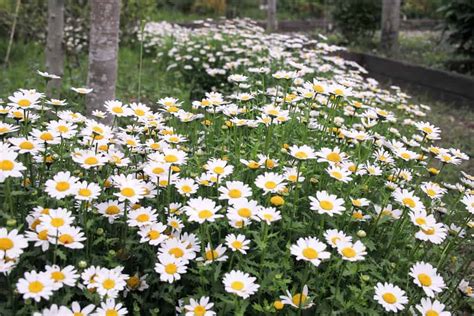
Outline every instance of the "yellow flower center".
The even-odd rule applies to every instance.
[[[251,169],[255,169],[259,168],[260,165],[256,162],[254,161],[250,161],[247,166]]]
[[[33,143],[32,143],[28,141],[23,141],[23,142],[19,144],[19,148],[25,150],[30,150],[34,148],[34,147]]]
[[[277,116],[279,113],[279,111],[275,109],[272,109],[267,112],[269,115]]]
[[[172,247],[169,251],[169,255],[170,254],[177,258],[182,258],[180,257],[184,256],[184,252],[181,248],[177,247],[173,248]]]
[[[231,288],[237,291],[239,291],[243,289],[244,287],[244,283],[240,281],[235,281],[231,283]]]
[[[410,159],[410,157],[411,157],[409,153],[405,152],[404,151],[401,155],[402,158],[405,159]]]
[[[88,197],[92,195],[92,191],[90,189],[86,188],[80,188],[78,192],[80,196]]]
[[[271,214],[267,213],[265,213],[264,215],[263,213],[263,218],[268,221],[272,221],[273,220],[273,216]]]
[[[47,230],[43,230],[37,234],[39,240],[43,240],[44,241],[48,240],[48,232]]]
[[[137,221],[142,223],[145,222],[149,221],[150,218],[148,214],[141,214],[137,216],[136,219]]]
[[[410,208],[414,208],[416,205],[416,203],[412,198],[408,197],[407,197],[402,199],[402,203],[406,206]]]
[[[137,116],[141,116],[145,115],[145,111],[141,109],[135,109],[134,112]]]
[[[395,295],[391,293],[386,293],[382,295],[383,300],[387,303],[389,304],[393,304],[397,302],[397,299]]]
[[[275,189],[277,185],[274,181],[267,181],[264,186],[268,189],[271,190]]]
[[[181,189],[184,193],[190,193],[192,190],[192,188],[188,185],[183,185]]]
[[[332,162],[340,162],[342,160],[340,155],[336,152],[332,152],[328,154],[326,158],[328,158],[326,159]]]
[[[152,240],[158,239],[161,235],[159,231],[153,230],[151,230],[148,234],[149,239]]]
[[[104,132],[102,128],[98,126],[94,126],[92,129],[93,132],[100,134],[104,133]]]
[[[39,281],[34,281],[29,284],[28,288],[31,293],[38,293],[42,291],[44,287],[43,283],[42,283]]]
[[[225,169],[223,167],[217,166],[219,167],[216,167],[213,169],[214,173],[219,174],[219,175],[224,173]]]
[[[200,305],[199,305],[197,306],[193,309],[193,311],[195,316],[204,316],[206,312],[206,310],[204,306]]]
[[[318,253],[314,248],[308,247],[304,249],[303,252],[302,251],[304,257],[310,260],[318,258]]]
[[[355,219],[359,219],[357,220],[363,219],[363,214],[360,212],[353,212],[352,217]]]
[[[431,286],[432,282],[432,280],[430,276],[426,274],[422,273],[418,275],[418,279],[422,286],[427,286],[427,287]]]
[[[421,230],[427,235],[433,235],[435,233],[435,229],[433,228],[429,228],[427,229],[426,230],[424,229]]]
[[[432,197],[436,196],[436,191],[432,189],[428,189],[426,190],[427,196],[428,194],[431,198]]]
[[[270,169],[274,168],[275,166],[275,162],[273,160],[269,159],[268,158],[265,162],[266,167]]]
[[[421,217],[419,217],[415,219],[415,222],[419,225],[425,225],[426,223],[426,219]]]
[[[1,161],[0,162],[0,170],[5,171],[10,171],[14,169],[14,165],[13,161],[9,160],[3,160]]]
[[[198,213],[198,217],[201,219],[206,219],[210,218],[213,214],[210,210],[202,210]]]
[[[237,212],[239,216],[243,217],[248,218],[252,215],[252,211],[248,208],[240,208]]]
[[[292,300],[293,304],[297,306],[304,305],[307,299],[307,296],[301,293],[300,293],[293,295]]]
[[[433,129],[427,126],[426,126],[422,128],[422,132],[423,131],[428,134],[429,134],[433,133]]]
[[[160,167],[156,167],[152,169],[152,172],[155,174],[160,174],[164,172],[165,170],[162,168]]]
[[[98,160],[96,157],[89,157],[84,160],[84,162],[85,164],[90,165],[94,165],[98,164],[99,161]]]
[[[105,316],[117,316],[119,315],[117,311],[113,309],[109,309],[107,310],[106,311]]]
[[[176,264],[172,263],[170,263],[165,266],[165,272],[168,274],[175,274],[177,272],[177,268]]]
[[[343,256],[348,258],[352,258],[356,256],[356,252],[353,248],[349,247],[345,247],[341,252],[342,252]]]
[[[52,141],[54,138],[52,134],[48,132],[45,132],[40,135],[40,139],[44,141]]]
[[[333,237],[331,239],[332,244],[336,245],[337,242],[341,240],[341,238],[337,236]]]
[[[324,93],[324,87],[320,85],[317,84],[313,84],[313,90],[318,93]]]
[[[178,160],[177,156],[171,154],[164,156],[164,160],[168,163],[174,163],[178,161]]]
[[[425,316],[439,316],[439,313],[436,311],[431,309],[427,311],[426,310]]]
[[[326,200],[322,200],[321,202],[320,200],[320,206],[323,210],[327,211],[331,211],[334,207],[333,203],[330,201]]]
[[[115,281],[111,279],[107,279],[103,281],[102,286],[107,290],[109,290],[115,287]]]
[[[236,240],[231,244],[234,248],[238,249],[241,249],[243,245],[241,241]]]
[[[59,240],[59,242],[66,245],[74,242],[74,240],[73,236],[72,236],[68,234],[63,234],[58,238]]]
[[[331,174],[331,176],[339,180],[343,178],[343,176],[341,172],[337,171],[332,171]]]
[[[61,125],[57,127],[57,131],[61,133],[65,133],[69,131],[69,128],[68,127],[64,125]]]
[[[115,215],[119,213],[120,212],[120,208],[118,206],[114,205],[112,205],[108,206],[105,210],[105,213],[108,215]]]
[[[240,198],[242,195],[241,191],[237,189],[231,189],[230,191],[229,189],[228,195],[232,198]]]
[[[14,243],[13,242],[10,238],[4,237],[5,238],[0,238],[0,250],[5,251],[6,251],[14,247]]]
[[[299,151],[295,153],[295,157],[299,159],[307,159],[308,157],[307,153],[306,153],[302,151]]]
[[[55,271],[51,273],[51,278],[56,282],[57,282],[61,281],[65,279],[65,274],[60,271]]]
[[[122,189],[121,190],[121,194],[126,197],[131,197],[135,196],[135,192],[134,189],[127,187]]]
[[[219,255],[217,251],[215,250],[208,250],[207,252],[206,250],[205,256],[208,261],[212,261],[216,259]]]
[[[114,107],[113,106],[112,111],[115,113],[120,114],[124,112],[122,107],[118,106]]]
[[[52,226],[57,228],[63,226],[65,222],[63,218],[57,217],[56,218],[52,218],[51,223]]]
[[[59,181],[61,182],[57,182],[55,187],[57,191],[62,192],[66,191],[70,188],[70,184],[68,182],[64,181]]]
[[[31,105],[31,101],[27,99],[22,99],[18,101],[17,104],[21,107],[27,107]]]
[[[126,281],[128,287],[132,288],[133,289],[138,287],[140,283],[140,279],[136,276],[135,275],[131,277]]]

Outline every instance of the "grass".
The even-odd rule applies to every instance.
[[[470,105],[459,106],[449,103],[438,101],[423,95],[417,95],[414,100],[431,107],[431,111],[427,113],[426,120],[441,128],[442,132],[439,146],[449,148],[451,147],[458,148],[472,157],[474,150],[474,109]],[[454,181],[459,178],[458,168],[451,166],[447,166],[445,176],[445,180],[450,181]],[[472,159],[463,163],[462,169],[469,174],[474,174],[474,161]]]
[[[20,88],[41,87],[44,83],[43,78],[36,74],[36,70],[44,70],[44,50],[39,44],[24,44],[18,43],[13,46],[9,66],[0,68],[0,98],[6,99],[10,93]],[[144,56],[142,63],[140,95],[142,101],[153,103],[159,98],[167,96],[172,96],[184,99],[189,99],[189,92],[180,80],[173,74],[161,69],[152,57]],[[139,88],[140,66],[140,47],[121,47],[119,51],[117,92],[117,98],[127,100],[137,100]],[[63,84],[65,88],[86,86],[87,80],[87,55],[82,53],[79,57],[66,56]],[[2,57],[4,44],[0,42],[0,55]],[[67,98],[75,94],[71,93],[60,97]]]
[[[447,67],[447,62],[452,61],[456,61],[466,59],[465,56],[460,55],[455,52],[454,48],[447,43],[441,31],[435,30],[430,30],[426,31],[401,31],[399,35],[399,53],[395,56],[389,56],[392,58],[403,61],[436,69],[452,71]],[[369,53],[381,56],[389,57],[379,49],[380,37],[380,32],[377,32],[373,38],[352,42],[348,44],[349,49],[358,52],[362,52]],[[335,43],[340,43],[344,41],[338,33],[329,35],[330,40]]]

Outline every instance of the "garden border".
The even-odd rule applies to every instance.
[[[403,88],[410,90],[422,90],[433,97],[442,99],[446,101],[452,102],[457,105],[474,105],[474,78],[464,75],[425,67],[391,59],[368,54],[348,51],[340,51],[336,54],[345,59],[355,61],[366,69],[369,73],[369,75],[380,81],[393,83],[399,85]]]

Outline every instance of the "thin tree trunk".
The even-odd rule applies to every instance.
[[[64,0],[49,0],[48,5],[48,24],[46,44],[46,68],[47,72],[60,76],[63,76],[64,66],[64,51],[63,47],[64,27]],[[57,96],[58,98],[61,85],[61,79],[53,79],[48,82],[47,91],[47,96],[52,97],[57,92],[58,92]]]
[[[267,31],[270,32],[276,31],[278,27],[277,23],[277,19],[276,15],[277,11],[277,0],[267,0]]]
[[[21,0],[16,0],[15,14],[11,30],[10,35],[9,41],[6,54],[4,61],[5,68],[6,67],[7,67],[9,60],[11,49],[13,42],[15,31],[16,26],[18,18],[19,11],[21,3]]]
[[[383,0],[382,9],[382,18],[381,25],[382,23],[381,38],[381,47],[383,51],[390,55],[397,55],[399,47],[398,38],[400,23],[400,4],[401,0]]]
[[[88,87],[93,89],[93,92],[87,95],[86,106],[86,112],[89,117],[94,110],[103,110],[103,106],[106,100],[114,100],[117,74],[118,52],[120,9],[120,0],[90,0],[90,7],[91,12],[90,27],[89,52],[88,83]],[[112,119],[110,115],[104,120],[106,123],[110,123]]]

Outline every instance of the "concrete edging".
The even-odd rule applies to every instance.
[[[370,54],[345,51],[341,51],[336,54],[345,59],[351,60],[356,62],[362,66],[368,71],[370,76],[383,81],[391,81],[396,84],[410,88],[422,89],[434,97],[460,104],[474,104],[474,78],[465,75],[439,70],[429,68],[387,58],[376,56]]]

